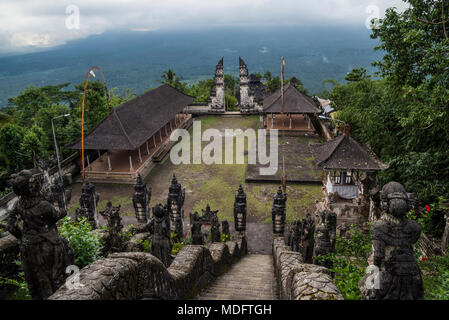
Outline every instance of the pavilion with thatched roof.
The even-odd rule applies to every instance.
[[[284,105],[283,116],[282,113],[282,94],[281,89],[264,98],[263,105],[263,126],[268,129],[309,131],[314,131],[312,120],[318,114],[322,111],[318,108],[320,104],[317,100],[303,93],[295,87],[295,79],[292,79],[291,83],[288,83],[284,88]]]
[[[375,172],[387,169],[388,166],[379,161],[373,153],[363,147],[355,140],[350,135],[350,128],[346,125],[344,134],[332,140],[322,144],[311,145],[312,153],[314,157],[315,165],[319,168],[326,171],[327,175],[326,188],[327,193],[337,193],[342,199],[353,199],[357,197],[359,193],[359,185],[358,181],[360,172]]]
[[[185,107],[194,101],[194,97],[188,96],[167,84],[163,84],[157,88],[149,91],[115,108],[96,126],[84,137],[84,149],[89,150],[108,151],[91,164],[88,157],[86,161],[88,166],[86,173],[90,180],[130,182],[135,181],[138,172],[143,178],[151,171],[153,158],[169,141],[169,137],[172,131],[178,128],[184,128],[191,120],[191,116],[184,113]],[[81,138],[74,143],[67,146],[72,149],[81,149]]]

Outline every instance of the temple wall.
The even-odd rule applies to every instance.
[[[226,243],[213,243],[209,247],[201,246],[186,246],[182,248],[169,268],[165,268],[161,261],[149,253],[136,252],[116,253],[110,255],[87,266],[80,271],[80,281],[81,287],[77,289],[68,289],[65,285],[60,288],[51,296],[49,300],[110,300],[165,299],[169,300],[193,298],[216,277],[221,274],[237,259],[246,253],[246,238],[242,237]]]
[[[283,237],[274,237],[273,242],[273,260],[276,278],[278,283],[279,297],[282,300],[343,300],[343,297],[333,281],[331,276],[331,272],[325,267],[304,263],[300,253],[291,251],[289,247],[285,244]]]

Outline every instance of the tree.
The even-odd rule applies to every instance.
[[[367,73],[367,70],[364,68],[360,68],[358,69],[354,69],[349,73],[345,76],[345,80],[349,82],[361,81],[367,79],[371,77],[365,73]]]

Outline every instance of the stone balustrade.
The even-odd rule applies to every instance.
[[[274,237],[273,242],[273,260],[275,272],[278,284],[279,296],[280,300],[343,300],[343,297],[338,289],[332,279],[331,272],[325,267],[304,263],[301,253],[291,251],[289,247],[285,244],[283,237]]]
[[[186,246],[182,248],[169,268],[165,268],[161,261],[151,254],[139,252],[127,252],[110,254],[107,258],[96,261],[82,269],[79,274],[80,286],[72,289],[64,285],[51,296],[49,300],[110,300],[165,299],[169,300],[193,298],[216,277],[224,272],[236,260],[247,253],[246,236],[237,236],[235,241],[230,241],[226,243],[214,243],[209,246]]]

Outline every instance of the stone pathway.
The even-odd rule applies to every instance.
[[[277,300],[277,291],[273,263],[271,255],[249,254],[232,266],[229,271],[216,279],[197,299],[200,300]]]

